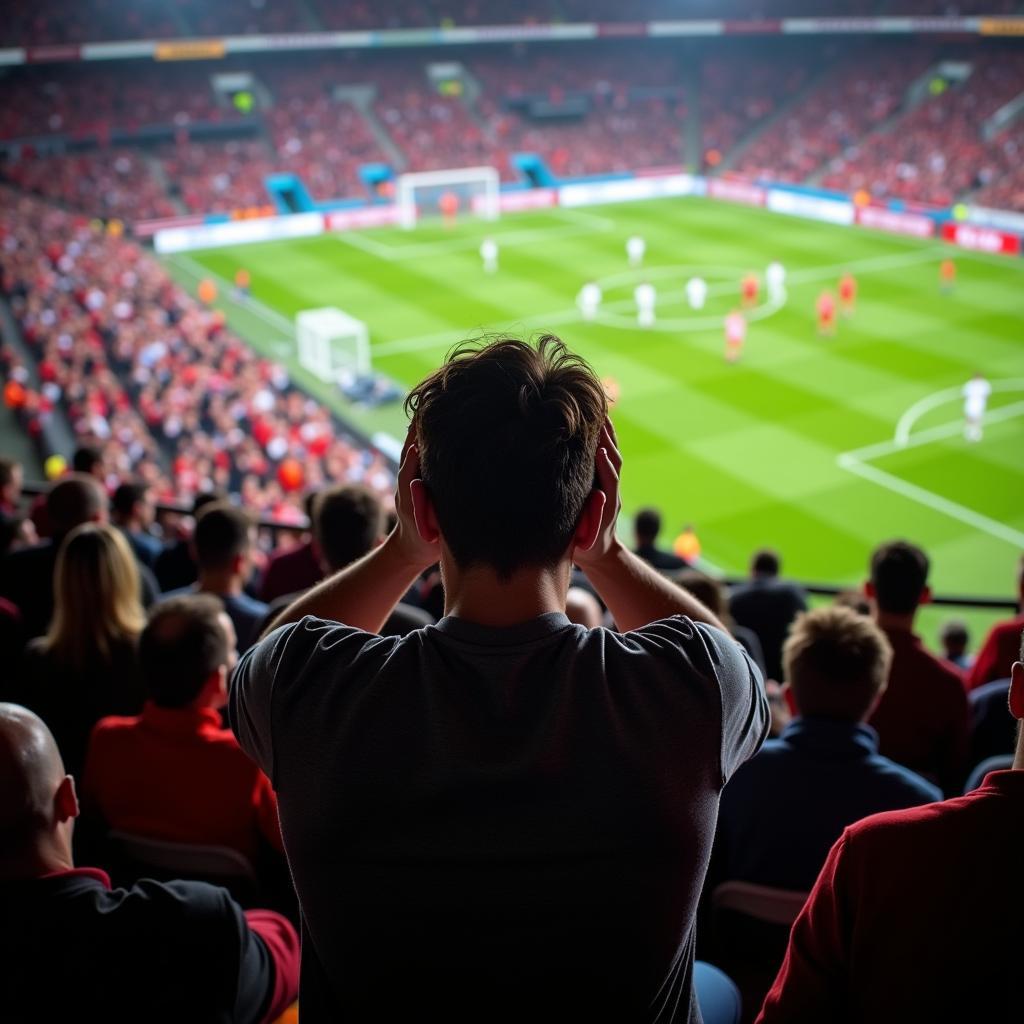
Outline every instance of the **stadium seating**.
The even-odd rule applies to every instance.
[[[997,174],[992,152],[980,134],[984,121],[1020,93],[1024,74],[1024,57],[1001,50],[975,59],[972,72],[963,84],[951,86],[896,121],[883,132],[871,136],[863,145],[855,145],[833,162],[823,182],[828,187],[869,190],[873,195],[949,205],[960,195],[991,182]]]
[[[5,293],[15,299],[14,308],[37,363],[42,384],[38,394],[30,388],[29,407],[61,402],[79,439],[102,444],[110,471],[122,480],[137,476],[150,484],[160,499],[188,500],[202,489],[236,490],[251,509],[292,523],[301,520],[300,489],[277,475],[284,459],[298,460],[302,487],[317,486],[325,480],[362,480],[386,497],[394,480],[383,458],[355,443],[322,407],[291,386],[283,369],[257,356],[225,328],[221,313],[201,307],[173,282],[157,262],[132,243],[76,217],[4,188],[2,226],[7,243],[0,258]]]
[[[427,79],[427,58],[373,54],[273,59],[250,64],[258,98],[252,110],[240,111],[216,93],[205,66],[29,67],[13,73],[5,87],[12,101],[0,108],[0,140],[29,140],[0,159],[0,175],[20,187],[82,212],[133,221],[183,213],[218,213],[265,207],[272,201],[263,183],[274,172],[296,173],[316,201],[370,197],[359,168],[368,163],[392,164],[396,172],[484,164],[496,166],[505,182],[518,180],[512,157],[517,152],[540,154],[558,178],[687,165],[797,183],[814,176],[829,188],[944,204],[966,197],[991,205],[1022,208],[1019,161],[1022,133],[1019,118],[988,142],[979,134],[984,120],[1022,91],[1024,64],[1004,51],[940,50],[926,42],[891,41],[886,45],[835,50],[824,44],[764,51],[742,43],[709,50],[700,61],[696,84],[676,50],[630,42],[579,48],[518,47],[471,53],[463,62],[475,86],[443,93]],[[944,58],[973,62],[973,74],[900,116],[911,83]],[[367,107],[357,106],[344,88],[362,88]]]
[[[869,131],[881,124],[897,110],[910,83],[929,66],[930,54],[926,48],[910,45],[873,47],[847,59],[825,75],[821,82],[759,136],[737,163],[736,170],[752,176],[792,182],[802,182],[827,161],[833,159]]]

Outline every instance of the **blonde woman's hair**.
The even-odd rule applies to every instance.
[[[133,552],[120,532],[107,524],[86,523],[72,530],[63,541],[57,557],[54,578],[54,613],[46,639],[46,649],[63,663],[79,669],[95,661],[95,655],[108,660],[116,644],[137,639],[145,624],[145,615],[140,599],[140,577]]]

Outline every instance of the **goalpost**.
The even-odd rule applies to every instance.
[[[298,312],[296,319],[296,338],[299,364],[324,381],[336,384],[345,375],[365,376],[371,372],[371,365],[368,328],[366,324],[336,308],[329,307]]]
[[[474,167],[401,174],[396,180],[396,201],[398,209],[398,222],[404,229],[412,229],[423,215],[443,213],[442,196],[451,195],[458,199],[458,212],[468,211],[487,220],[496,220],[499,215],[499,173],[493,166]]]

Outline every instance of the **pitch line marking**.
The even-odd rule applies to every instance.
[[[963,429],[963,420],[938,425],[912,434],[912,426],[920,416],[952,399],[961,397],[961,388],[949,388],[922,399],[908,410],[900,419],[893,439],[841,453],[836,457],[836,465],[846,471],[1019,548],[1024,547],[1024,533],[943,496],[870,464],[870,460],[958,435]],[[1019,401],[986,413],[984,423],[990,425],[1024,415],[1024,401]],[[993,382],[993,392],[1012,392],[1024,389],[1024,379],[1008,379]]]
[[[1024,547],[1024,532],[1019,531],[926,489],[910,483],[876,467],[843,453],[837,457],[837,464],[843,469],[885,488],[1006,542],[1018,548]]]
[[[941,390],[923,398],[913,405],[900,419],[895,432],[894,441],[898,447],[906,446],[910,438],[912,429],[917,420],[926,413],[948,402],[962,397],[962,386]],[[1024,391],[1024,377],[991,381],[991,388],[993,393]]]

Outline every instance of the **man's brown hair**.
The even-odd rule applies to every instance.
[[[367,487],[356,483],[332,488],[320,493],[313,504],[313,530],[318,548],[332,571],[340,570],[370,551],[383,535],[385,520],[384,509],[376,495]]]
[[[423,479],[431,497],[443,537],[460,568],[485,564],[506,580],[519,568],[554,565],[569,546],[587,497],[593,487],[596,447],[608,405],[602,385],[588,364],[552,335],[543,335],[535,346],[517,339],[463,342],[450,353],[443,365],[412,390],[405,403],[415,425]]]
[[[853,721],[860,721],[866,717],[885,688],[892,657],[892,650],[885,636],[872,620],[846,607],[831,605],[802,614],[795,620],[783,650],[785,676],[791,687],[801,714]]]
[[[201,569],[218,570],[227,567],[236,557],[249,551],[252,546],[252,532],[253,521],[247,512],[223,500],[204,506],[197,519],[193,539],[196,561]]]
[[[139,639],[139,662],[144,681],[153,700],[159,707],[176,709],[186,707],[194,701],[213,672],[229,662],[231,653],[226,632],[220,618],[224,610],[222,602],[212,595],[198,594],[165,599],[155,606]]]

